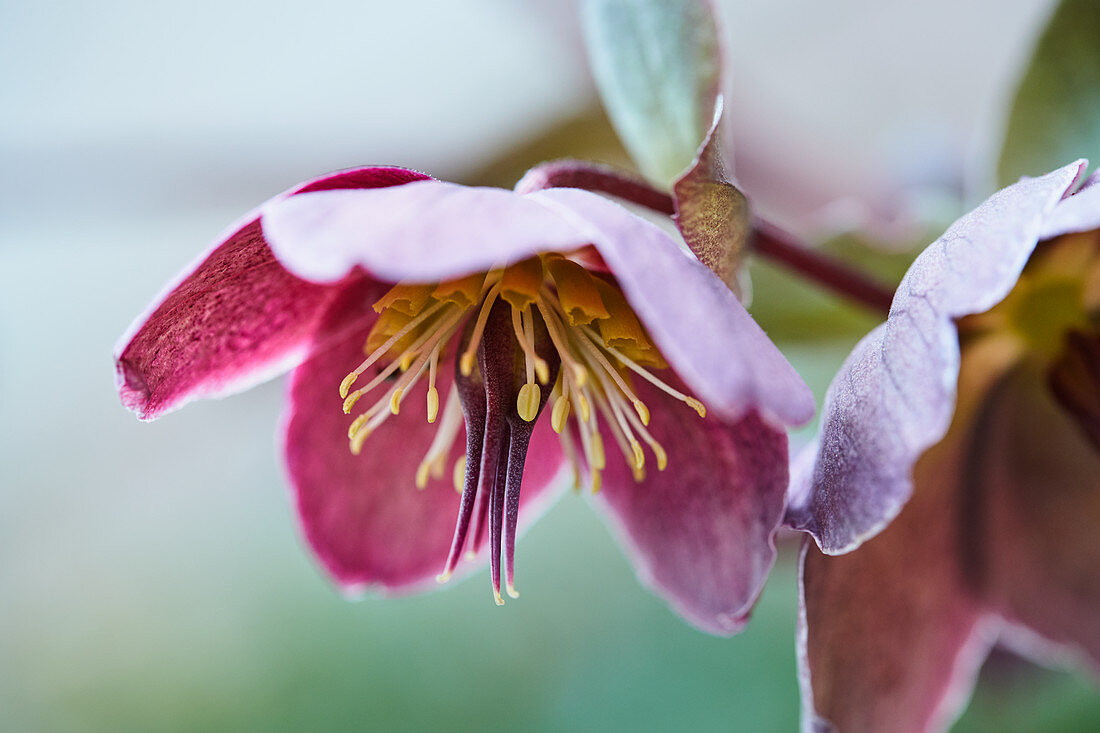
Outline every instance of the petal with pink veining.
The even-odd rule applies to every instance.
[[[1015,284],[1050,217],[1081,172],[1082,163],[1075,163],[1039,179],[1027,179],[998,193],[956,223],[917,258],[897,290],[888,321],[858,343],[830,387],[825,400],[816,461],[805,477],[806,486],[792,486],[792,502],[788,522],[812,534],[824,552],[836,554],[851,550],[880,530],[898,513],[912,492],[909,470],[923,451],[944,437],[954,412],[959,364],[959,346],[955,320],[966,315],[984,312],[1004,298]]]
[[[647,455],[646,478],[637,484],[610,433],[605,429],[607,468],[603,475],[603,488],[595,497],[633,562],[642,582],[664,597],[683,617],[710,633],[729,636],[742,628],[775,558],[774,534],[782,516],[787,479],[787,437],[752,413],[730,425],[713,416],[702,419],[694,411],[647,384],[638,383],[636,392],[651,409],[650,433],[668,452],[668,467],[660,472],[651,457]]]
[[[143,419],[152,419],[193,399],[237,391],[276,374],[300,360],[321,313],[332,297],[332,289],[304,281],[287,272],[273,257],[263,235],[256,211],[241,219],[157,298],[151,308],[135,321],[116,349],[117,383],[123,403]],[[307,183],[280,195],[279,199],[310,191],[393,186],[427,177],[421,174],[399,168],[363,168],[338,172]]]
[[[442,479],[430,481],[425,490],[415,488],[415,472],[438,428],[426,421],[426,386],[423,382],[405,396],[399,415],[389,417],[365,442],[360,456],[350,453],[347,432],[352,417],[342,413],[338,389],[342,378],[363,359],[362,345],[376,316],[369,306],[389,287],[363,278],[342,292],[324,317],[324,329],[340,331],[340,323],[354,323],[349,336],[317,351],[293,372],[289,387],[288,410],[284,423],[284,457],[304,536],[327,572],[352,595],[371,588],[399,594],[432,587],[446,560],[458,513],[459,495],[452,484],[451,468],[465,450],[464,430],[458,433]],[[533,438],[522,487],[520,522],[521,530],[558,494],[553,490],[561,465],[561,454],[553,431],[543,425]],[[445,401],[453,379],[453,361],[440,365],[438,386]],[[365,396],[357,407],[364,409],[382,392]],[[475,566],[466,562],[460,572]]]

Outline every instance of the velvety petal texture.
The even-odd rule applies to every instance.
[[[426,385],[422,383],[406,395],[399,414],[389,417],[367,441],[358,457],[349,451],[348,428],[352,418],[341,411],[338,390],[341,380],[363,357],[362,346],[377,315],[368,307],[390,287],[362,278],[342,290],[323,318],[327,330],[349,322],[355,325],[348,336],[318,350],[293,372],[288,391],[288,410],[284,425],[284,459],[304,536],[327,572],[351,595],[371,589],[387,593],[411,592],[433,587],[448,555],[461,497],[452,484],[451,468],[465,450],[464,430],[456,437],[442,479],[430,481],[423,491],[415,488],[415,472],[436,433],[437,425],[427,423],[425,412]],[[563,463],[557,437],[545,424],[536,430],[525,469],[519,521],[521,532],[559,492],[551,492]],[[453,362],[441,364],[437,385],[444,400],[453,380]],[[459,574],[477,566],[467,561],[460,566]]]
[[[944,437],[954,412],[959,361],[956,318],[986,311],[1008,294],[1046,228],[1046,221],[1076,181],[1085,164],[1078,162],[1038,179],[1026,179],[998,193],[956,223],[917,258],[897,290],[887,322],[863,339],[849,356],[826,395],[815,458],[806,474],[794,482],[788,522],[812,534],[824,552],[835,555],[855,548],[894,518],[912,493],[911,468],[923,451]]]
[[[116,349],[117,386],[124,404],[144,419],[152,419],[195,398],[215,396],[238,391],[273,376],[301,360],[317,326],[318,318],[333,296],[333,289],[305,281],[285,270],[270,251],[261,228],[258,212],[252,212],[234,225],[157,297],[150,308],[135,321]],[[278,201],[304,192],[351,188],[372,188],[394,186],[428,176],[400,168],[375,167],[344,170],[303,184],[276,197]]]
[[[732,293],[712,272],[688,255],[661,229],[598,195],[574,189],[554,189],[527,194],[426,181],[387,190],[314,193],[274,202],[263,210],[264,230],[278,259],[297,276],[319,282],[336,282],[358,266],[385,280],[438,281],[513,263],[538,252],[575,250],[591,244],[600,253],[661,350],[689,386],[712,409],[732,420],[754,409],[780,425],[802,424],[813,415],[813,399],[809,389]]]
[[[639,397],[651,407],[650,433],[668,451],[669,463],[664,472],[647,463],[645,480],[637,484],[622,457],[614,453],[614,437],[605,430],[604,441],[610,454],[601,490],[595,497],[634,564],[641,581],[669,601],[676,611],[704,630],[721,635],[734,634],[743,627],[775,558],[774,535],[782,516],[787,482],[787,436],[751,413],[732,425],[712,418],[702,419],[682,403],[672,400],[647,382],[638,385]]]

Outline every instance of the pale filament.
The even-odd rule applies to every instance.
[[[343,380],[340,389],[341,398],[346,397],[351,385],[358,377],[403,337],[449,303],[439,302],[426,309],[391,337],[381,346],[373,352]]]

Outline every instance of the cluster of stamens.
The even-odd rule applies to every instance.
[[[481,546],[487,526],[491,530],[494,595],[501,604],[499,568],[502,531],[506,540],[507,592],[515,598],[512,567],[520,478],[534,421],[547,404],[551,404],[551,424],[572,467],[575,488],[580,486],[582,455],[593,493],[599,490],[607,459],[600,424],[601,417],[637,481],[644,479],[646,455],[643,443],[653,453],[659,471],[667,468],[667,453],[647,429],[651,412],[632,387],[633,378],[641,378],[705,416],[703,403],[667,384],[650,371],[668,367],[614,281],[593,273],[577,262],[556,253],[533,257],[502,269],[437,284],[397,284],[372,307],[380,314],[366,341],[367,358],[341,382],[340,393],[349,414],[361,398],[385,385],[385,393],[352,421],[348,433],[352,452],[358,454],[371,433],[400,409],[404,399],[427,373],[426,419],[439,427],[415,475],[416,487],[424,489],[431,478],[442,479],[454,443],[464,422],[467,430],[467,453],[455,462],[452,472],[455,489],[464,493],[455,538],[440,581],[448,580],[463,553],[473,557]],[[455,348],[456,380],[440,410],[437,371]],[[374,366],[378,371],[368,383],[352,391],[359,378]]]

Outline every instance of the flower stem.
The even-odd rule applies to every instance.
[[[782,265],[833,292],[840,294],[873,310],[888,314],[893,298],[893,291],[862,272],[836,259],[802,244],[793,236],[771,223],[758,219],[754,221],[752,251],[756,254]]]
[[[893,290],[849,265],[803,244],[792,235],[767,221],[756,219],[753,224],[750,246],[755,254],[777,263],[828,290],[881,313],[888,314],[893,297]],[[545,163],[531,169],[515,187],[518,193],[528,193],[554,187],[572,187],[609,194],[645,207],[656,212],[675,217],[677,204],[670,194],[655,188],[643,180],[613,167],[582,161],[566,159]]]

